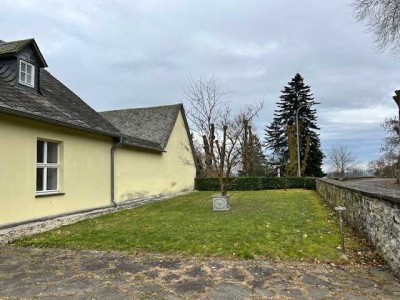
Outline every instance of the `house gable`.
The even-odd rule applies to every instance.
[[[182,104],[177,104],[173,105],[169,105],[152,107],[128,109],[100,112],[101,115],[117,128],[125,135],[156,143],[164,150],[166,146],[178,113],[182,106]]]
[[[188,142],[184,147],[189,147],[188,151],[190,152],[194,160],[194,149],[184,109],[183,104],[172,104],[174,105],[157,106],[153,107],[130,109],[117,110],[100,112],[101,115],[122,132],[124,136],[123,141],[123,145],[130,146],[161,152],[169,151],[167,148],[172,133],[176,126],[178,118],[181,117],[183,126]],[[132,140],[137,142],[131,143]]]
[[[169,194],[187,190],[193,190],[194,186],[194,180],[196,173],[196,167],[191,148],[190,141],[182,112],[178,110],[170,132],[168,129],[168,141],[163,153],[156,153],[128,147],[121,147],[116,150],[116,200],[118,203],[150,195]]]

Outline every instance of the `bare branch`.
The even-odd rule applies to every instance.
[[[356,161],[356,156],[351,153],[346,147],[342,146],[333,146],[330,150],[328,154],[328,162],[336,171],[340,176],[340,177],[344,177],[346,170],[353,166]]]
[[[395,56],[400,57],[400,0],[354,0],[352,4],[358,21],[366,24],[369,32],[371,32],[374,37],[374,41],[380,51],[388,51]]]

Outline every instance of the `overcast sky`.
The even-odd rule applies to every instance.
[[[214,74],[223,90],[232,91],[225,97],[236,108],[248,102],[264,99],[265,107],[256,121],[259,134],[263,136],[263,128],[270,122],[282,89],[298,71],[303,76],[306,84],[310,85],[316,100],[322,104],[316,107],[323,151],[327,153],[332,145],[343,145],[348,147],[362,163],[378,158],[383,134],[380,124],[385,118],[396,114],[398,108],[392,99],[395,90],[400,88],[400,60],[376,51],[371,38],[363,25],[356,22],[349,1],[293,0],[278,1],[274,0],[245,1],[231,0],[173,0],[111,1],[74,0],[64,1],[2,0],[1,9],[4,13],[0,20],[0,39],[7,41],[34,37],[49,65],[48,70],[96,110],[106,110],[159,105],[183,102],[183,90],[189,77],[207,79]]]

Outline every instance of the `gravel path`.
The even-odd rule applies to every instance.
[[[400,299],[400,283],[386,270],[372,267],[351,265],[341,266],[330,264],[291,262],[272,262],[264,260],[229,260],[188,258],[176,256],[150,255],[132,255],[92,251],[77,251],[54,249],[21,248],[10,245],[0,246],[0,299],[231,299]]]

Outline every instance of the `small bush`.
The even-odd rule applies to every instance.
[[[289,189],[302,188],[312,190],[316,190],[315,179],[310,177],[300,177],[302,178],[294,177],[289,178],[279,177],[238,177],[236,178],[230,178],[228,190],[235,191],[265,190],[276,189],[285,189],[285,187]],[[195,178],[195,189],[201,191],[219,191],[220,189],[219,178]]]

